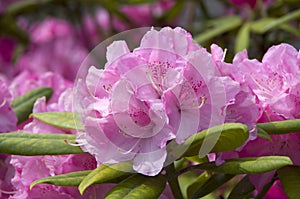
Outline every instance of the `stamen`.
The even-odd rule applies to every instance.
[[[271,122],[271,119],[267,111],[264,111],[269,122]]]
[[[254,81],[256,85],[262,89],[262,91],[263,91],[268,94],[271,95],[273,94],[269,92],[271,91],[267,88],[263,86],[259,83],[257,79],[254,78],[252,73],[250,73],[250,78]]]
[[[256,129],[256,126],[254,126],[250,131],[249,129],[249,133],[253,133]]]
[[[4,194],[11,195],[15,194],[18,192],[16,191],[5,191],[1,189],[0,188],[0,192]]]
[[[2,103],[0,104],[0,108],[4,106],[5,105],[7,101],[6,98],[4,98]]]
[[[207,97],[202,96],[201,99],[201,103],[198,107],[199,109],[203,107],[207,99],[205,98]]]
[[[131,153],[138,144],[139,143],[141,139],[138,139],[136,143],[127,151],[123,151],[125,150],[121,151],[123,150],[119,148],[118,150],[120,153],[125,155]]]
[[[225,47],[224,52],[222,59],[222,62],[224,62],[227,52],[227,49]]]
[[[80,143],[75,144],[70,142],[69,140],[65,139],[64,138],[64,142],[69,145],[72,146],[81,146],[84,144]]]

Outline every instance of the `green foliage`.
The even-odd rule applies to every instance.
[[[104,164],[100,166],[94,170],[88,175],[83,179],[78,188],[81,194],[90,186],[94,184],[113,183],[117,183],[121,181],[131,175],[132,175],[132,163],[128,162],[122,162],[124,163],[120,163],[111,165],[106,165]]]
[[[196,178],[188,187],[187,190],[187,194],[188,198],[191,198],[194,193],[210,179],[211,175],[207,172],[204,172]]]
[[[207,25],[211,25],[211,27],[206,30],[207,31],[202,32],[197,36],[193,39],[198,43],[203,44],[204,42],[209,40],[215,37],[224,33],[232,30],[240,26],[242,22],[241,18],[238,16],[230,16],[226,17],[222,17],[218,19],[215,19],[209,22]]]
[[[83,153],[80,147],[76,146],[72,146],[66,142],[72,143],[75,139],[75,135],[65,134],[33,134],[18,132],[19,133],[12,132],[10,133],[0,133],[0,153],[3,154],[24,155],[25,156],[48,155],[72,154],[79,154]]]
[[[300,167],[296,166],[288,166],[278,170],[278,174],[284,190],[287,195],[290,199],[299,199],[300,197]]]
[[[40,184],[45,184],[45,183],[54,185],[59,186],[78,186],[85,177],[93,171],[91,170],[86,170],[84,171],[80,171],[64,174],[53,176],[48,177],[37,180],[31,183],[30,188],[31,190],[35,185]]]
[[[171,141],[167,146],[168,155],[167,159],[171,159],[175,157],[179,154],[183,154],[182,157],[189,157],[198,155],[201,147],[205,139],[209,140],[210,139],[217,139],[216,143],[211,151],[212,152],[232,151],[240,146],[247,140],[249,135],[247,126],[237,123],[227,123],[222,125],[213,127],[209,129],[200,132],[194,135],[189,138],[182,144],[178,145],[175,140]]]
[[[248,198],[255,189],[254,185],[250,182],[249,177],[247,174],[246,176],[239,181],[233,189],[228,197],[228,199],[235,199]]]
[[[239,30],[237,36],[237,38],[235,42],[235,51],[236,53],[248,48],[249,44],[250,36],[250,23],[245,23]]]
[[[300,119],[297,119],[293,120],[287,120],[275,122],[261,123],[256,124],[258,131],[259,134],[266,134],[264,133],[273,134],[284,134],[296,132],[300,132]]]
[[[34,89],[15,99],[11,101],[11,105],[13,109],[17,116],[18,120],[18,124],[19,124],[28,119],[28,117],[32,111],[33,107],[34,104],[37,99],[42,97],[45,96],[47,101],[48,100],[49,100],[52,95],[53,91],[53,89],[48,87],[42,87],[40,88]]]
[[[76,113],[70,112],[42,112],[38,113],[32,113],[31,116],[47,124],[57,127],[57,128],[75,130],[84,130],[84,128],[80,120],[80,115]]]
[[[258,174],[267,172],[278,169],[285,166],[293,164],[289,157],[283,156],[259,156],[261,157],[251,158],[247,158],[229,159],[219,166],[216,166],[214,162],[200,164],[195,166],[195,168],[203,170],[224,173],[237,175],[235,174]]]
[[[105,198],[106,199],[134,199],[138,198],[149,199],[157,199],[161,194],[163,191],[166,185],[166,179],[163,175],[158,175],[154,177],[145,176],[138,174],[136,174],[126,179],[120,183],[108,192]]]
[[[280,25],[281,25],[290,21],[294,19],[300,18],[300,10],[296,10],[296,11],[291,12],[282,16],[283,17],[275,18],[264,18],[260,20],[259,20],[252,24],[252,30],[260,34],[262,34],[272,29],[280,27]]]
[[[217,173],[217,174],[212,175],[200,188],[195,191],[195,192],[191,197],[191,199],[194,199],[202,197],[210,193],[227,182],[234,177],[234,175],[228,174]]]

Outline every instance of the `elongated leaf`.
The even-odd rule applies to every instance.
[[[205,137],[209,139],[218,139],[215,145],[211,151],[212,152],[232,151],[233,150],[240,146],[247,140],[249,135],[247,126],[237,123],[226,123],[226,124],[218,126],[213,127],[209,129],[202,131],[194,135],[189,138],[182,144],[178,145],[175,140],[171,141],[167,146],[168,155],[166,163],[176,158],[178,155],[182,154],[181,157],[189,157],[199,155],[199,151],[204,141]]]
[[[196,36],[194,40],[198,43],[200,43],[200,44],[213,38],[224,33],[234,29],[241,25],[242,21],[240,17],[238,16],[231,16],[227,17],[223,17],[214,21],[213,23],[215,24],[213,28],[208,29],[208,30],[201,33],[197,36]]]
[[[272,141],[271,137],[270,136],[265,130],[261,128],[257,128],[258,132],[257,136],[268,140],[271,141]]]
[[[239,181],[239,182],[233,189],[228,197],[228,199],[235,199],[248,198],[248,197],[255,189],[254,185],[250,182],[249,177],[248,175]]]
[[[16,37],[21,44],[26,45],[29,43],[29,37],[27,32],[26,32],[21,28],[19,26],[16,22],[16,21],[12,16],[6,15],[1,15],[0,20],[0,35],[7,35],[11,37]]]
[[[289,167],[285,167],[278,170],[279,178],[282,184],[284,190],[287,195],[290,199],[299,199],[300,197],[300,167],[296,166],[287,166]]]
[[[277,19],[273,18],[265,18],[261,19],[251,23],[251,30],[255,33],[262,34],[266,32],[265,26],[266,28],[267,26],[267,25],[275,21]]]
[[[294,35],[299,38],[300,38],[300,34],[299,29],[293,26],[294,25],[286,24],[282,24],[278,27],[281,29],[289,33]]]
[[[139,175],[141,174],[135,174],[135,175],[128,178],[109,191],[106,196],[105,199],[134,199],[138,198],[149,199],[157,199],[164,189],[166,184],[166,180],[164,176],[160,175],[154,177]]]
[[[298,8],[298,10],[288,13],[279,18],[270,18],[262,19],[258,21],[253,23],[252,28],[252,30],[258,33],[264,33],[274,28],[276,28],[285,23],[294,19],[300,18],[300,11]]]
[[[263,131],[267,132],[269,134],[284,134],[296,132],[300,132],[300,119],[295,119],[297,120],[288,120],[275,122],[261,123],[260,123],[256,125],[258,130],[258,132]]]
[[[85,177],[93,171],[91,170],[87,170],[85,171],[80,171],[64,174],[53,176],[48,177],[37,180],[31,183],[30,188],[31,190],[35,185],[40,184],[50,184],[58,186],[78,186]]]
[[[210,193],[215,190],[219,187],[227,182],[235,176],[233,175],[227,174],[223,174],[219,173],[221,174],[215,174],[208,180],[192,195],[191,199],[196,199],[204,196]]]
[[[84,128],[81,123],[80,120],[80,115],[72,112],[43,112],[39,113],[32,113],[31,115],[35,118],[45,123],[59,128],[66,129],[80,130],[84,130]]]
[[[128,162],[122,162],[124,163],[120,163],[112,165],[104,165],[104,164],[100,166],[94,170],[88,175],[86,176],[80,184],[78,188],[81,194],[90,186],[94,184],[112,183],[116,183],[121,181],[134,173],[132,173],[132,163]]]
[[[217,172],[231,174],[256,174],[263,173],[278,169],[288,165],[292,165],[293,164],[289,157],[283,156],[262,156],[260,157],[252,158],[248,158],[230,159],[225,161],[222,165],[218,166],[216,166],[214,162],[206,163],[195,166],[195,168],[204,170]]]
[[[249,44],[250,32],[250,25],[249,23],[245,23],[240,29],[237,35],[237,37],[235,43],[235,52],[237,53],[243,50],[248,48]]]
[[[206,172],[203,172],[201,175],[196,178],[192,184],[191,183],[187,189],[187,192],[188,198],[191,198],[194,193],[206,182],[210,179],[211,176]]]
[[[71,154],[79,154],[83,153],[80,147],[68,145],[66,141],[72,143],[75,139],[75,135],[65,134],[38,134],[20,133],[16,133],[13,132],[9,133],[0,133],[0,154],[6,154],[23,155],[27,156],[44,155],[48,155]]]
[[[19,97],[11,101],[11,105],[13,109],[17,116],[18,120],[18,124],[28,119],[28,117],[32,111],[33,107],[34,104],[37,99],[44,96],[46,97],[46,100],[49,100],[52,95],[53,91],[53,89],[48,87],[42,87],[30,91]]]

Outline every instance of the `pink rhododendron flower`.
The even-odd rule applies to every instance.
[[[212,56],[216,65],[220,72],[224,76],[230,76],[236,83],[240,85],[240,89],[238,93],[234,96],[234,100],[227,107],[226,111],[226,115],[225,122],[238,122],[247,125],[250,132],[249,140],[256,139],[257,133],[254,128],[257,122],[262,114],[262,108],[257,97],[245,82],[240,81],[240,79],[233,75],[239,72],[236,66],[239,62],[236,57],[233,61],[233,64],[229,64],[223,61],[225,54],[221,48],[214,44],[211,47]]]
[[[181,28],[172,29],[167,27],[157,31],[153,29],[145,34],[141,41],[140,47],[135,49],[131,52],[124,41],[113,42],[107,49],[107,62],[103,71],[91,66],[85,81],[79,78],[77,88],[77,96],[79,100],[79,106],[83,107],[83,122],[86,128],[85,133],[78,135],[78,142],[82,144],[82,148],[96,157],[98,164],[107,163],[115,163],[129,160],[133,160],[133,170],[146,175],[157,175],[161,170],[167,157],[166,146],[167,141],[174,139],[181,144],[185,139],[203,129],[223,123],[224,117],[223,112],[230,100],[230,96],[234,96],[238,92],[236,88],[237,84],[227,77],[220,77],[210,54],[193,42],[191,35]],[[225,95],[224,85],[231,89],[229,96]]]
[[[37,156],[20,156],[12,155],[11,163],[15,168],[16,172],[12,182],[16,190],[16,193],[10,197],[11,199],[40,198],[71,198],[75,199],[80,198],[103,198],[105,194],[113,185],[96,186],[90,187],[82,197],[76,187],[61,187],[50,185],[40,184],[42,185],[36,185],[32,190],[28,190],[32,182],[41,178],[66,173],[77,171],[95,169],[96,167],[96,162],[93,156],[86,154],[81,154],[79,155]],[[58,111],[71,111],[72,107],[72,98],[71,89],[68,89],[61,94],[57,102],[47,105],[44,97],[37,100],[34,106],[33,112]],[[70,134],[74,132],[70,131],[62,130],[44,123],[34,118],[33,121],[26,125],[23,130],[28,133],[49,133]]]
[[[249,60],[246,51],[238,54],[235,58],[233,65],[224,65],[223,72],[231,75],[237,81],[247,84],[256,96],[263,109],[263,113],[257,122],[266,122],[293,119],[299,119],[300,103],[300,91],[299,93],[300,77],[299,73],[300,65],[300,55],[293,47],[287,44],[281,44],[270,48],[263,57],[262,62],[255,60]],[[292,134],[271,135],[272,142],[262,138],[258,138],[247,143],[245,147],[237,154],[231,153],[224,155],[227,157],[254,157],[272,155],[276,155],[289,156],[295,165],[300,165],[300,160],[299,156],[300,148],[299,144],[300,140],[300,133],[290,133]],[[264,174],[250,176],[250,179],[259,191],[273,178],[275,172],[271,172]],[[233,70],[230,72],[231,67]]]
[[[13,166],[9,164],[10,158],[10,156],[1,154],[0,157],[0,198],[3,199],[7,199],[10,195],[10,194],[14,193],[14,188],[12,184],[11,185],[11,180],[14,174],[14,170]]]
[[[288,199],[288,198],[285,193],[279,180],[278,180],[276,181],[275,181],[273,185],[271,187],[267,193],[264,197],[266,199]]]
[[[17,65],[20,70],[26,69],[31,71],[35,73],[44,73],[48,71],[52,71],[61,75],[65,78],[70,80],[74,80],[76,76],[79,67],[87,54],[87,50],[83,46],[72,30],[72,26],[65,21],[52,18],[50,18],[37,25],[33,25],[31,32],[32,43],[29,48],[18,60]]]

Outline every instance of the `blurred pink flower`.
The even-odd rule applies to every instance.
[[[232,3],[239,7],[241,7],[247,5],[251,7],[252,8],[254,8],[257,0],[230,0]]]
[[[130,52],[124,40],[113,42],[107,49],[107,62],[103,71],[94,67],[90,67],[86,80],[78,79],[78,97],[84,109],[82,117],[86,129],[85,133],[79,134],[78,142],[82,144],[82,148],[96,157],[98,164],[105,163],[112,163],[133,160],[133,168],[138,172],[150,176],[158,174],[161,170],[167,155],[166,144],[167,140],[175,139],[180,144],[187,138],[200,130],[216,125],[223,120],[222,112],[226,106],[225,87],[234,87],[235,83],[227,77],[218,77],[218,72],[215,67],[210,54],[193,42],[191,35],[181,28],[172,29],[167,27],[157,31],[153,29],[145,34],[139,47]]]
[[[134,28],[149,27],[156,25],[156,20],[164,14],[168,10],[174,5],[175,1],[171,0],[161,0],[152,3],[146,3],[134,5],[123,5],[119,8],[122,13],[129,19],[130,23],[124,21],[119,18],[120,17],[114,16],[111,19],[110,13],[106,9],[102,8],[97,9],[94,14],[90,15],[86,15],[83,20],[83,26],[79,29],[81,41],[89,46],[93,47],[110,36],[113,31],[119,32],[127,30]],[[166,22],[169,24],[160,24],[161,26],[172,25],[176,19]]]
[[[22,95],[31,90],[41,87],[50,87],[53,89],[53,93],[51,98],[49,102],[51,103],[53,102],[57,102],[58,99],[62,92],[63,92],[68,88],[72,87],[72,83],[69,81],[64,79],[61,75],[50,72],[48,72],[41,74],[33,73],[26,70],[25,70],[17,76],[10,82],[9,89],[13,98],[16,98]]]
[[[115,29],[119,31],[123,31],[131,28],[144,27],[148,27],[155,26],[156,19],[157,19],[162,16],[165,12],[173,6],[174,2],[173,0],[159,0],[158,2],[138,5],[125,5],[120,8],[121,11],[128,17],[132,24],[131,26],[130,26],[124,22],[122,22],[119,18],[115,17],[113,21]],[[169,24],[164,24],[167,25],[171,25]]]
[[[8,79],[13,77],[17,72],[17,71],[13,65],[12,62],[12,58],[15,46],[15,42],[16,43],[14,39],[7,37],[0,37],[0,78],[3,78]]]
[[[13,111],[11,105],[10,107],[10,102],[12,98],[11,94],[10,94],[8,89],[6,83],[0,79],[0,132],[6,132],[11,131],[16,129],[17,122],[17,118],[15,113]]]
[[[17,67],[21,70],[27,70],[31,71],[35,73],[44,73],[48,71],[52,71],[61,75],[65,78],[70,80],[74,80],[77,74],[77,71],[85,57],[89,54],[82,44],[73,30],[73,26],[66,21],[53,18],[48,18],[42,22],[31,26],[30,34],[32,42],[27,51],[18,59],[17,63]]]

